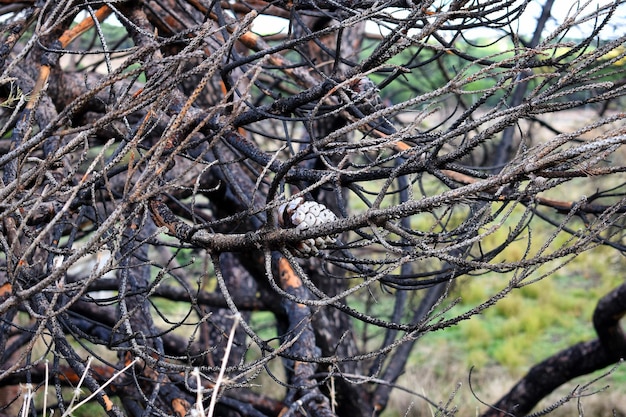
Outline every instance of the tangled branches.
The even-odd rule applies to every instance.
[[[625,10],[620,0],[595,8],[580,6],[555,26],[548,18],[552,2],[547,2],[531,34],[511,29],[528,20],[530,1],[443,2],[382,1],[223,2],[162,0],[138,2],[0,2],[3,19],[0,90],[2,96],[0,154],[1,285],[0,384],[9,387],[28,381],[41,395],[50,382],[60,414],[74,412],[64,388],[81,383],[109,415],[217,414],[230,416],[365,415],[382,412],[417,340],[483,311],[514,289],[546,275],[576,255],[599,244],[624,251],[623,220],[625,196],[622,159],[626,133],[623,115],[625,39],[611,32]],[[501,290],[462,315],[444,317],[448,293],[458,277],[490,272],[507,277]],[[251,388],[260,377],[285,389],[281,394]],[[560,196],[561,187],[572,183],[593,194]],[[538,242],[529,231],[536,222],[552,231]],[[526,249],[519,257],[507,257],[507,248],[524,240]],[[587,117],[560,124],[578,108]],[[34,409],[31,397],[18,404]],[[453,411],[433,403],[444,416]]]

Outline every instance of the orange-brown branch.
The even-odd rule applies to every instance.
[[[94,19],[90,16],[81,21],[78,25],[64,32],[59,39],[60,46],[62,49],[67,47],[70,43],[95,25]],[[32,97],[26,107],[27,109],[32,110],[37,103],[37,99],[47,84],[51,70],[50,63],[46,62],[41,66],[38,78],[34,87]],[[101,22],[107,18],[113,11],[106,5],[99,8],[94,14],[95,19]]]

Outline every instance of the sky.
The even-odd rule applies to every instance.
[[[569,16],[573,16],[579,6],[588,3],[582,10],[581,15],[577,18],[590,15],[598,9],[613,3],[615,1],[603,0],[592,0],[587,2],[581,1],[571,1],[556,0],[554,5],[551,10],[551,18],[548,22],[546,30],[551,31],[564,21]],[[606,38],[613,38],[626,35],[626,1],[620,0],[621,4],[619,5],[615,15],[611,18],[613,24],[605,28],[601,35]],[[533,27],[536,18],[540,15],[542,6],[546,2],[543,0],[535,0],[529,4],[525,18],[528,19],[529,27]],[[594,27],[595,21],[590,21],[573,29],[572,33],[573,37],[583,37],[591,32]]]
[[[609,0],[591,0],[587,2],[556,0],[551,12],[551,17],[546,26],[546,31],[551,31],[564,21],[568,16],[572,16],[579,7],[583,7],[583,13],[578,17],[587,16],[598,8],[614,2]],[[540,14],[545,0],[532,0],[520,19],[516,28],[521,35],[531,37],[535,27],[537,18]],[[267,16],[260,16],[254,23],[253,30],[263,34],[282,32],[286,33],[288,29],[288,20]],[[621,23],[605,29],[602,35],[607,38],[615,38],[626,34],[626,0],[619,0],[623,3],[619,6],[616,15],[612,20]],[[582,37],[593,30],[594,22],[591,21],[574,29],[569,33],[570,37]],[[390,29],[382,28],[370,21],[365,29],[373,33],[387,33]],[[479,37],[489,36],[489,32],[483,29],[475,29],[465,35]],[[400,17],[407,12],[399,10],[393,11],[389,10]],[[517,4],[524,3],[521,0]],[[446,0],[440,3],[445,4]]]

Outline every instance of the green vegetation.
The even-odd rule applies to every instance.
[[[442,86],[450,79],[461,73],[465,74],[464,81],[472,80],[461,87],[466,94],[479,96],[485,91],[493,87],[496,81],[491,73],[487,76],[480,76],[479,71],[485,67],[476,63],[479,60],[505,61],[514,57],[511,51],[516,48],[507,37],[495,41],[491,38],[476,38],[470,43],[463,42],[460,48],[465,56],[458,56],[449,51],[443,52],[434,48],[436,43],[410,47],[390,60],[389,64],[417,74],[417,78],[422,80],[421,85],[409,84],[403,76],[398,77],[381,91],[381,97],[393,103],[400,103],[424,93],[433,91]],[[535,51],[534,59],[539,62],[546,62],[546,67],[538,67],[533,70],[535,78],[529,79],[529,90],[536,88],[541,84],[551,85],[547,80],[539,75],[552,73],[552,62],[557,62],[563,66],[576,60],[580,53],[567,45],[570,40],[564,39],[562,45]],[[605,56],[606,66],[598,70],[598,76],[602,76],[604,80],[610,80],[621,82],[622,76],[621,68],[624,64],[624,60],[619,58],[619,51],[615,50]],[[436,55],[443,53],[454,55],[445,60],[446,65],[435,71],[428,65]],[[502,89],[496,94],[490,95],[484,103],[488,106],[494,106],[507,96],[506,89]],[[388,68],[371,75],[372,80],[379,84],[385,81],[387,77],[395,71]],[[563,100],[584,99],[584,93],[569,95]],[[364,58],[371,54],[371,49],[366,47],[363,51]],[[368,41],[373,45],[374,41]]]
[[[621,271],[626,265],[626,261],[608,247],[598,247],[579,256],[552,275],[538,282],[517,289],[485,312],[444,331],[431,333],[417,343],[411,362],[410,368],[418,371],[426,366],[437,370],[434,374],[418,382],[419,387],[443,389],[443,385],[455,380],[467,386],[469,371],[473,368],[472,383],[485,400],[498,396],[493,393],[493,376],[497,375],[499,388],[505,392],[533,366],[543,360],[576,343],[596,339],[591,318],[597,301],[608,292],[623,282]],[[467,311],[507,285],[510,276],[489,273],[482,276],[463,279],[454,287],[449,298],[460,300],[446,315],[451,317]],[[602,381],[599,386],[609,384],[620,393],[625,392],[619,387],[626,383],[626,368],[621,367]],[[479,405],[469,392],[460,392],[457,403],[470,408],[472,403]],[[608,371],[604,370],[592,375],[583,376],[563,387],[561,395],[581,381],[588,381]],[[591,400],[601,403],[607,400],[600,396]],[[563,410],[563,415],[572,415]],[[513,245],[524,245],[523,241]],[[411,389],[421,390],[412,385]]]

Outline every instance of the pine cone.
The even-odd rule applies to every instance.
[[[299,231],[304,231],[312,227],[318,226],[324,223],[331,222],[337,220],[336,215],[325,206],[319,203],[312,201],[305,201],[301,196],[291,201],[283,204],[279,208],[279,215],[278,217],[280,226],[284,228],[294,228]],[[304,256],[311,256],[335,242],[336,235],[332,235],[313,238],[305,239],[294,245],[294,249]]]

